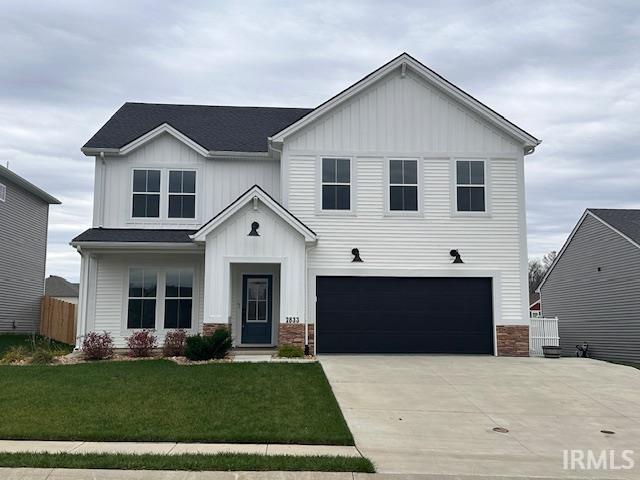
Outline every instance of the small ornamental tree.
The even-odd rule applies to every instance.
[[[185,351],[186,334],[185,330],[179,329],[170,331],[166,334],[163,349],[163,355],[166,357],[183,356]]]
[[[144,330],[137,331],[127,338],[127,344],[129,351],[128,353],[130,357],[150,357],[153,351],[157,347],[156,338],[151,331],[146,329]]]
[[[82,347],[85,359],[96,360],[106,359],[113,356],[113,341],[109,333],[105,331],[101,334],[97,332],[90,332],[86,334],[83,340]]]

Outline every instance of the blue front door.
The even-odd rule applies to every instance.
[[[241,342],[244,344],[272,344],[272,275],[243,275],[242,304],[242,331]]]

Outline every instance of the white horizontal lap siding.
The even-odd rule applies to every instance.
[[[521,145],[411,74],[404,79],[394,73],[285,141],[284,158],[286,165],[287,202],[289,210],[318,234],[318,244],[308,254],[309,270],[342,269],[346,272],[353,267],[351,249],[358,248],[364,261],[358,268],[395,270],[430,269],[455,273],[457,268],[497,272],[500,278],[500,304],[495,309],[500,315],[495,324],[524,324],[526,307],[525,288],[523,215],[524,205],[521,191],[523,152]],[[324,156],[344,156],[355,162],[354,196],[354,214],[350,216],[318,214],[318,160]],[[384,164],[390,158],[418,158],[422,163],[422,213],[418,216],[394,216],[385,214],[385,197],[389,192]],[[488,215],[480,217],[455,216],[452,161],[456,158],[483,159],[487,161]],[[465,265],[451,265],[450,249],[460,250]],[[307,292],[311,300],[316,292]]]
[[[88,319],[87,331],[107,332],[111,334],[116,348],[126,348],[126,339],[131,333],[126,327],[126,315],[128,299],[128,268],[138,266],[152,268],[164,271],[173,268],[194,268],[194,286],[192,330],[199,331],[202,324],[203,314],[204,280],[202,264],[204,259],[198,255],[173,255],[169,254],[155,255],[147,255],[115,254],[97,256],[95,276],[95,299],[92,306],[93,312],[89,312]],[[164,340],[165,331],[162,327],[162,319],[157,309],[156,330],[159,346]]]
[[[195,229],[210,219],[253,185],[257,184],[276,198],[280,197],[280,173],[279,162],[259,159],[221,158],[206,158],[169,134],[164,134],[149,142],[124,157],[106,157],[104,168],[99,158],[96,163],[94,225],[109,228],[152,228]],[[161,219],[131,219],[131,200],[132,172],[133,168],[150,169],[195,169],[197,173],[196,198],[196,220],[166,219],[167,200],[161,197]],[[167,184],[168,178],[165,174],[161,181]],[[106,187],[103,192],[103,174]]]

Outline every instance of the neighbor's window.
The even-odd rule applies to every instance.
[[[349,159],[339,158],[322,158],[322,210],[350,210],[351,190],[351,163]]]
[[[169,191],[168,214],[168,218],[195,218],[196,171],[169,171]]]
[[[5,202],[6,200],[6,187],[4,184],[0,183],[0,201]]]
[[[168,270],[166,274],[165,301],[164,328],[178,328],[187,329],[191,328],[192,322],[193,288],[193,271],[189,270]]]
[[[157,282],[157,271],[152,269],[144,268],[130,268],[129,273],[128,306],[127,325],[128,329],[144,328],[149,329],[155,328],[156,308]]]
[[[481,160],[458,160],[456,163],[456,191],[457,211],[462,212],[485,212],[485,162]]]
[[[133,171],[133,190],[132,217],[151,217],[155,218],[159,217],[160,189],[160,184],[161,170],[136,170]]]
[[[389,160],[389,209],[392,211],[418,211],[418,164],[417,160]]]

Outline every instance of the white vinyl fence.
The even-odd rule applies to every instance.
[[[530,318],[529,340],[531,356],[543,356],[542,346],[559,346],[558,322],[558,318]]]

